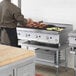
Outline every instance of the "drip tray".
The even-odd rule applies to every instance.
[[[58,48],[58,44],[53,44],[45,43],[34,41],[27,41],[24,43],[28,44],[41,46],[48,47]]]

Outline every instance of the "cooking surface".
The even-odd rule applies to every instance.
[[[59,32],[63,30],[64,30],[65,27],[58,27],[54,25],[47,25],[47,26],[42,28],[36,27],[27,27],[29,26],[24,27],[24,28],[37,29],[50,31],[55,31]]]
[[[26,50],[14,47],[2,45],[0,45],[0,66],[6,65],[14,62],[20,60],[30,57],[34,56],[36,54],[32,51],[30,51],[28,50],[29,51]]]

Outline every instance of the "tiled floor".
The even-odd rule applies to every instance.
[[[37,65],[36,68],[36,73],[41,75],[42,76],[56,76],[56,68],[52,67],[47,66],[49,67],[41,65]],[[74,70],[72,69],[67,69],[67,70],[66,72],[65,68],[60,68],[59,71],[59,76],[74,76]]]

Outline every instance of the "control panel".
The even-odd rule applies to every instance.
[[[31,40],[41,42],[54,44],[58,44],[59,42],[59,35],[57,35],[45,33],[31,32],[30,30],[28,31],[25,30],[21,28],[22,29],[18,28],[17,29],[17,33],[18,39],[27,40]]]

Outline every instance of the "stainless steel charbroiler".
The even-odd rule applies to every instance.
[[[52,44],[56,44],[61,46],[62,45],[67,43],[68,39],[68,34],[71,30],[72,32],[72,25],[68,24],[64,24],[54,23],[45,23],[49,26],[48,27],[44,29],[45,28],[41,29],[39,29],[35,28],[37,29],[33,28],[22,28],[18,27],[17,29],[18,39],[26,40],[39,42]],[[64,29],[60,31],[56,28],[58,28],[59,28],[60,26],[60,29]],[[53,28],[55,28],[54,30],[50,30]]]
[[[67,24],[53,23],[44,23],[48,26],[45,28],[29,28],[25,27],[27,28],[23,27],[25,28],[21,27],[17,27],[17,33],[19,41],[19,45],[21,45],[21,47],[29,49],[31,49],[35,50],[36,54],[36,63],[45,65],[54,66],[57,68],[57,74],[55,75],[59,76],[58,73],[58,69],[62,62],[63,64],[65,61],[65,67],[67,67],[66,54],[66,48],[68,45],[68,34],[71,30],[72,32],[73,26],[71,24]],[[61,52],[64,48],[65,50],[65,56],[63,60],[62,60],[61,56]]]

